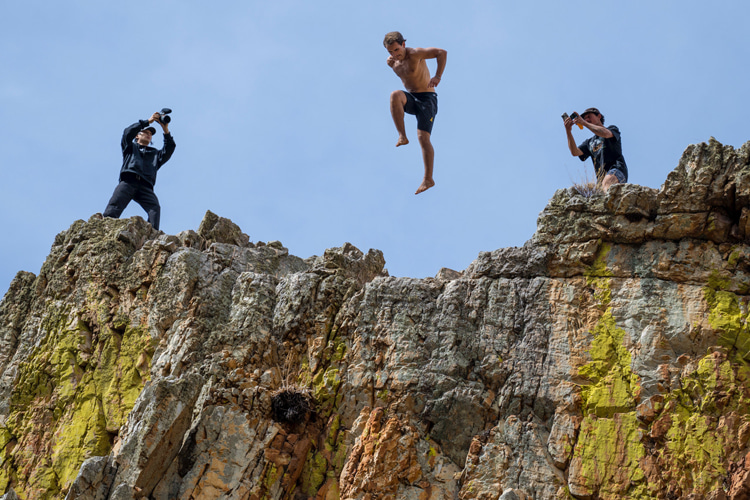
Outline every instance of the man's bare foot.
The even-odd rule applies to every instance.
[[[410,142],[409,141],[406,136],[400,136],[396,144],[396,148],[397,147],[404,145],[406,145]]]
[[[434,180],[430,179],[425,179],[419,187],[415,193],[415,194],[419,194],[434,186],[435,184]]]

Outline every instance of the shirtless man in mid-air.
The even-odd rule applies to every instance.
[[[418,138],[422,151],[425,170],[424,179],[415,194],[421,193],[435,185],[433,177],[434,151],[430,139],[434,118],[438,111],[436,88],[441,80],[447,58],[447,51],[439,48],[407,48],[403,36],[398,31],[386,34],[383,42],[390,55],[386,62],[402,80],[406,91],[397,90],[391,93],[390,106],[393,120],[399,135],[396,147],[408,144],[404,122],[404,113],[416,115],[418,126]],[[435,76],[431,77],[425,59],[437,59],[437,67]]]

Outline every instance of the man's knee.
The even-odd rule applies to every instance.
[[[418,130],[417,133],[418,138],[420,145],[425,146],[431,146],[431,143],[430,138],[431,134],[429,132],[422,130]]]
[[[159,215],[161,207],[158,201],[155,197],[147,200],[144,200],[139,203],[145,211],[149,214],[155,213]]]
[[[390,102],[393,104],[399,104],[403,106],[406,104],[406,98],[405,94],[401,91],[400,90],[396,90],[391,93],[390,98]]]
[[[611,174],[607,174],[602,181],[602,187],[605,191],[612,185],[620,183],[620,181],[616,175]]]

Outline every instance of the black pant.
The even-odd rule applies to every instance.
[[[126,178],[119,183],[114,192],[103,214],[106,217],[118,218],[127,206],[131,200],[136,201],[147,213],[148,217],[148,221],[155,229],[159,230],[160,211],[160,207],[158,199],[154,192],[152,187],[145,181],[134,178]]]

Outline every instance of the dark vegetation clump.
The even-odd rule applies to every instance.
[[[304,422],[312,409],[312,400],[309,391],[296,387],[284,387],[276,391],[272,395],[272,411],[274,420],[282,423],[295,424]]]
[[[572,181],[572,187],[575,193],[587,199],[598,195],[603,194],[599,180],[595,177],[592,178],[588,172],[584,170],[583,172],[578,175],[578,179]]]
[[[581,195],[585,198],[591,198],[603,192],[598,184],[594,182],[588,182],[584,183],[574,183],[573,188],[577,194]]]

